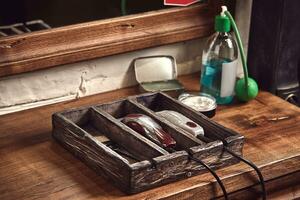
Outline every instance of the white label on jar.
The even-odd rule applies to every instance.
[[[222,68],[221,85],[220,97],[225,97],[232,96],[233,94],[236,80],[237,66],[237,60],[234,60],[234,61],[222,64]]]

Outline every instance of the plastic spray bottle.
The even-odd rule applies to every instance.
[[[201,85],[200,92],[206,93],[211,95],[215,97],[218,104],[227,104],[231,102],[234,95],[234,91],[236,80],[238,49],[235,41],[230,33],[231,24],[229,18],[225,15],[226,7],[224,6],[222,10],[221,14],[215,17],[215,29],[216,33],[210,37],[206,46],[203,52],[202,59],[202,64],[200,84]]]

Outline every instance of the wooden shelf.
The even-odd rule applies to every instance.
[[[216,14],[217,6],[221,3],[216,1],[212,0],[207,3],[198,4],[194,6],[183,8],[172,8],[121,17],[62,27],[15,36],[0,38],[0,77],[12,75],[51,67],[59,65],[117,54],[145,48],[188,40],[206,36],[213,32],[214,15]]]

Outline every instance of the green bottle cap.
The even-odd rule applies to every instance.
[[[231,25],[230,22],[229,18],[227,16],[217,15],[215,18],[215,30],[219,32],[229,32],[230,30]]]

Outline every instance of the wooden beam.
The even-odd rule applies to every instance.
[[[189,7],[183,8],[174,8],[148,12],[142,14],[132,15],[68,26],[16,36],[6,37],[0,40],[0,77],[23,73],[65,64],[122,53],[145,48],[177,42],[193,39],[209,35],[213,32],[213,19],[216,12],[216,1],[207,1],[210,3],[204,3]]]

